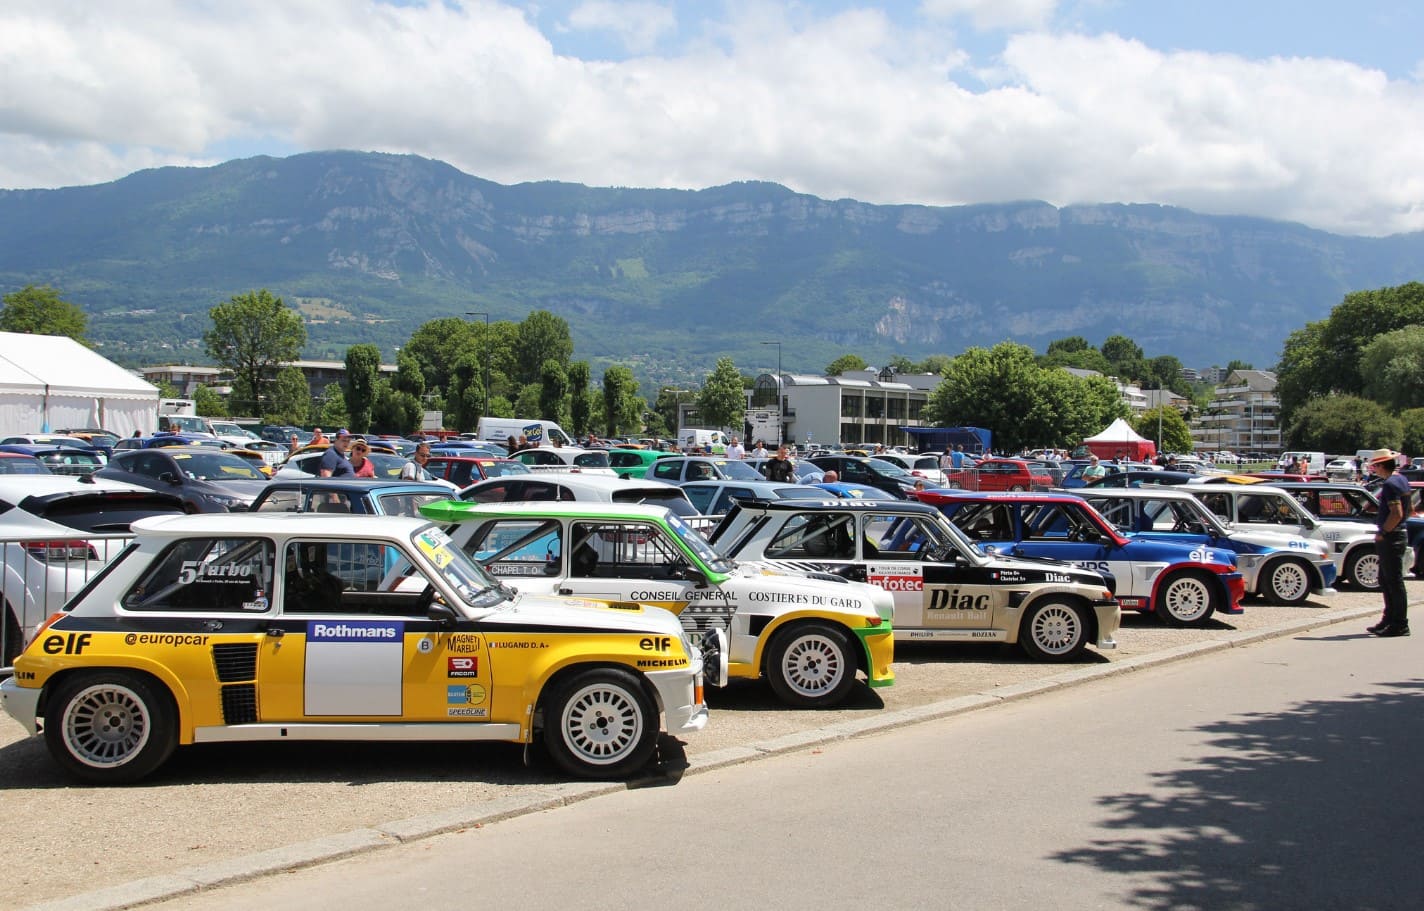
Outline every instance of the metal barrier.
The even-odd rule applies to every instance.
[[[130,534],[93,534],[76,531],[72,536],[62,537],[19,536],[14,534],[0,534],[0,558],[3,562],[3,613],[0,617],[0,678],[12,674],[13,659],[24,647],[42,622],[63,607],[106,563],[119,554],[132,538]]]

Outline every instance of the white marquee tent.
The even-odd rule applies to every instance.
[[[104,428],[125,437],[137,429],[149,434],[156,427],[159,392],[156,387],[68,337],[0,332],[0,434],[7,435],[42,433],[63,428]]]

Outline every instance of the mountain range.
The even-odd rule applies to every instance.
[[[309,327],[308,357],[340,358],[349,344],[373,341],[389,356],[420,323],[440,316],[520,320],[533,309],[549,310],[570,322],[577,356],[599,365],[622,362],[651,382],[695,381],[726,354],[746,373],[774,368],[813,372],[847,351],[878,364],[899,353],[914,360],[1011,339],[1041,350],[1053,339],[1079,334],[1095,344],[1117,332],[1133,338],[1149,357],[1170,353],[1192,367],[1236,359],[1270,368],[1287,334],[1325,315],[1347,292],[1418,280],[1424,272],[1424,233],[1377,238],[1345,236],[1259,218],[1212,216],[1160,205],[1095,204],[1058,207],[1035,201],[953,207],[890,205],[815,198],[772,183],[746,182],[700,190],[597,188],[552,181],[503,186],[417,156],[336,151],[236,160],[211,167],[148,169],[106,184],[50,190],[0,190],[0,290],[47,282],[90,314],[90,335],[109,358],[132,364],[201,359],[208,308],[236,294],[265,287],[302,311]]]

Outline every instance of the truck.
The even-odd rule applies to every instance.
[[[522,436],[533,446],[555,445],[568,446],[574,445],[573,441],[565,431],[555,422],[535,419],[480,417],[476,430],[479,440],[504,444],[510,436],[517,438]]]

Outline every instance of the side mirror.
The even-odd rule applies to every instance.
[[[182,482],[181,478],[176,476],[170,472],[164,472],[158,476],[158,480],[165,482],[172,486],[181,486]]]
[[[452,629],[456,626],[457,616],[451,606],[441,603],[433,603],[427,607],[426,613],[427,619],[436,622],[443,629]]]

